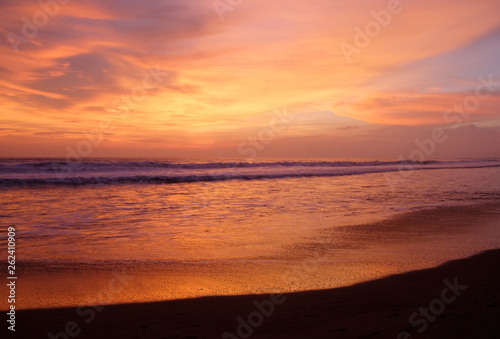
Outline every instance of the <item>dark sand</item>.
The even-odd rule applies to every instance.
[[[398,338],[398,333],[403,330],[409,331],[414,338],[500,338],[500,250],[493,250],[468,258],[450,262],[438,267],[396,275],[347,287],[325,290],[291,293],[285,295],[285,302],[275,306],[274,312],[263,320],[262,325],[254,329],[251,338]],[[225,338],[242,338],[237,333],[238,317],[245,319],[257,309],[252,302],[270,300],[270,295],[208,297],[150,303],[115,305],[104,306],[100,312],[95,312],[95,319],[86,323],[91,317],[88,307],[83,309],[84,316],[78,315],[75,307],[44,310],[27,310],[17,312],[16,335],[6,337],[25,338],[51,338],[46,334],[62,332],[66,325],[71,335],[79,332],[78,338],[222,338],[225,332],[232,333]],[[416,331],[423,328],[423,316],[417,315],[418,326],[409,325],[409,317],[421,307],[440,307],[441,292],[446,288],[445,279],[452,283],[456,277],[459,285],[467,285],[455,299],[449,290],[443,295],[450,303],[442,303],[444,311],[432,321],[427,321],[427,328],[421,334]],[[52,338],[68,338],[72,337],[61,334]],[[258,315],[254,320],[260,322]],[[400,337],[405,339],[404,332]]]

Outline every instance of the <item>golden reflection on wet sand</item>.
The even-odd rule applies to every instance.
[[[207,261],[187,263],[129,261],[115,263],[87,264],[24,262],[19,267],[19,293],[24,296],[18,305],[21,309],[33,308],[139,302],[198,297],[212,295],[253,294],[330,288],[348,285],[397,273],[434,266],[452,259],[469,256],[485,249],[498,247],[500,243],[499,225],[500,217],[500,206],[496,204],[485,204],[479,206],[444,208],[414,212],[386,221],[354,226],[326,228],[298,243],[284,247],[281,252],[248,260]]]

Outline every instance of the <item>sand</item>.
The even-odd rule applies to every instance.
[[[35,262],[20,262],[16,264],[19,277],[17,291],[20,296],[16,304],[17,309],[27,309],[71,307],[82,305],[138,303],[219,295],[237,295],[303,291],[342,287],[391,275],[436,266],[454,259],[467,257],[486,250],[500,247],[500,204],[483,204],[466,207],[452,207],[418,211],[401,215],[391,219],[357,226],[327,227],[319,233],[315,233],[292,246],[282,249],[279,253],[250,260],[187,262],[155,262],[147,261],[121,262],[105,261],[97,263],[39,261]],[[8,303],[1,303],[0,310],[6,309]],[[7,286],[0,286],[1,291]]]
[[[477,249],[498,244],[499,204],[483,204],[466,207],[453,207],[413,212],[380,222],[343,228],[325,228],[324,232],[283,251],[280,255],[251,262],[170,264],[166,263],[120,263],[82,264],[28,262],[19,264],[18,307],[16,314],[16,333],[7,331],[7,323],[2,329],[9,337],[24,338],[269,338],[500,338],[499,312],[500,284],[500,249],[482,252]],[[424,314],[424,307],[433,310],[435,314]],[[446,262],[459,257],[469,258]]]
[[[53,338],[72,337],[58,333],[63,331],[81,338],[239,338],[247,337],[258,338],[399,338],[500,338],[500,250],[492,250],[469,258],[453,261],[434,268],[405,273],[341,288],[276,295],[256,295],[209,297],[149,303],[110,305],[96,309],[86,308],[81,310],[84,316],[78,315],[75,308],[66,308],[43,310],[29,310],[18,312],[16,338],[47,338],[50,332],[54,334]],[[419,308],[430,306],[438,315],[429,314],[429,320],[418,314]],[[241,325],[238,332],[239,316],[247,324],[249,315],[253,317],[249,321],[254,325]],[[409,317],[416,312],[416,327],[409,324]],[[456,284],[457,291],[448,290],[442,295],[448,284]],[[264,304],[264,311],[259,311],[255,303]],[[273,301],[273,312],[268,304]]]

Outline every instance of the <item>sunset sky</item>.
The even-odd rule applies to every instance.
[[[443,128],[446,138],[429,157],[500,157],[500,2],[496,0],[406,0],[399,3],[394,0],[272,0],[219,0],[100,1],[94,0],[44,1],[46,14],[38,1],[1,0],[0,5],[0,99],[0,156],[64,156],[84,140],[93,139],[92,150],[83,149],[86,156],[153,157],[207,156],[241,158],[241,144],[257,138],[276,121],[276,111],[286,112],[286,123],[272,130],[272,137],[258,153],[263,157],[351,157],[390,158],[405,157],[417,147],[415,141],[430,138],[437,128]]]

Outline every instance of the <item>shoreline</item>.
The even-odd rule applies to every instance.
[[[200,263],[119,263],[97,264],[18,262],[19,282],[18,291],[23,297],[16,305],[17,310],[95,305],[122,304],[133,302],[148,302],[214,296],[296,292],[343,287],[392,275],[436,266],[451,260],[467,257],[492,248],[500,248],[500,234],[499,230],[500,212],[499,205],[494,203],[469,206],[447,207],[406,213],[383,221],[360,225],[328,228],[296,245],[285,249],[278,255],[249,261]],[[492,244],[481,243],[481,239]],[[7,303],[2,303],[2,311]]]
[[[99,306],[79,309],[72,308],[43,309],[18,311],[17,329],[16,334],[25,337],[46,337],[49,332],[56,334],[68,328],[80,338],[239,338],[241,334],[249,333],[252,338],[435,338],[442,337],[465,338],[495,338],[500,336],[500,269],[500,249],[487,251],[469,258],[450,261],[437,267],[408,272],[340,288],[290,293],[273,297],[268,294],[206,297],[157,302]],[[435,309],[428,320],[418,313],[421,307]],[[451,292],[442,293],[445,288],[450,289],[450,285],[458,286],[455,298]],[[256,314],[257,310],[269,314],[261,317]],[[270,300],[276,301],[271,313]],[[408,321],[412,315],[414,326]],[[248,318],[253,313],[254,319]],[[252,321],[256,326],[249,325]]]

